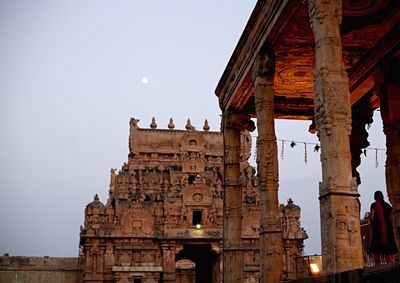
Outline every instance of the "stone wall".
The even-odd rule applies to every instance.
[[[344,272],[341,272],[328,275],[312,277],[289,281],[285,281],[288,283],[335,283],[339,282],[352,283],[396,283],[400,282],[400,262],[395,262],[397,263],[392,264],[373,267],[361,269],[356,269]]]
[[[44,282],[49,283],[55,282],[60,283],[78,283],[82,282],[82,267],[77,258],[69,258],[65,257],[61,258],[45,257],[8,256],[0,256],[0,283],[40,283]]]

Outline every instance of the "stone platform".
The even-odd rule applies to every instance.
[[[358,269],[329,275],[313,277],[281,282],[302,283],[367,283],[400,283],[400,262],[396,263],[372,267],[368,267],[363,269]]]

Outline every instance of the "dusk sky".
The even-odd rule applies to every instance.
[[[171,116],[177,129],[183,129],[189,117],[196,129],[201,129],[206,118],[214,132],[220,129],[220,109],[214,91],[255,5],[256,0],[172,0],[168,1],[106,0],[0,0],[0,201],[0,254],[35,256],[78,256],[79,228],[83,224],[85,207],[97,192],[102,202],[107,202],[110,168],[119,168],[127,161],[129,125],[130,116],[139,119],[139,127],[148,128],[154,115],[159,128],[166,128]],[[282,142],[278,140],[280,169],[279,201],[284,204],[290,196],[302,209],[302,224],[309,236],[304,250],[309,254],[320,253],[318,186],[321,177],[319,154],[312,149],[319,138],[307,132],[310,121],[288,121],[276,120],[277,139],[298,141],[293,149],[286,141],[282,152]],[[385,192],[384,168],[385,150],[370,150],[363,156],[360,168],[362,183],[359,188],[361,196],[361,215],[368,211],[375,190],[380,189]],[[371,148],[386,148],[378,110],[369,129]],[[307,165],[305,161],[305,146],[303,142],[307,142]],[[141,82],[144,77],[148,78],[148,83]],[[250,163],[255,163],[253,155]]]

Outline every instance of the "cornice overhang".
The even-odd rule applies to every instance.
[[[218,97],[221,110],[225,111],[230,108],[256,117],[254,101],[254,81],[252,67],[257,55],[266,43],[270,44],[274,50],[276,59],[274,80],[275,110],[275,118],[294,119],[313,119],[313,73],[315,61],[314,52],[314,38],[309,24],[307,1],[293,1],[277,0],[273,1],[259,0],[253,12],[218,84],[215,93]],[[400,53],[400,0],[381,0],[378,5],[371,6],[369,2],[360,6],[348,0],[343,0],[343,19],[341,28],[343,60],[349,77],[349,85],[350,101],[352,105],[374,88],[374,81],[372,77],[375,71],[385,60],[389,60]]]
[[[236,93],[246,78],[249,79],[249,73],[256,56],[263,45],[275,24],[288,3],[298,2],[299,1],[277,0],[272,1],[264,0],[257,1],[257,3],[251,15],[235,49],[221,78],[217,85],[215,93],[219,99],[220,107],[222,111],[226,110],[230,105]]]

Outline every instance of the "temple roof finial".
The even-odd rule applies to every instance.
[[[175,127],[175,125],[173,121],[172,116],[169,121],[168,128],[170,129],[174,129]]]
[[[208,121],[206,118],[204,123],[203,130],[205,131],[209,131],[210,127],[209,126]]]
[[[190,118],[189,120],[188,118],[186,126],[184,127],[188,130],[192,130],[194,128],[191,124]]]
[[[155,116],[154,118],[153,116],[152,121],[150,125],[151,130],[152,129],[156,129],[157,127],[156,121],[155,120]]]
[[[95,194],[94,199],[94,201],[99,201],[99,199],[98,194]]]

